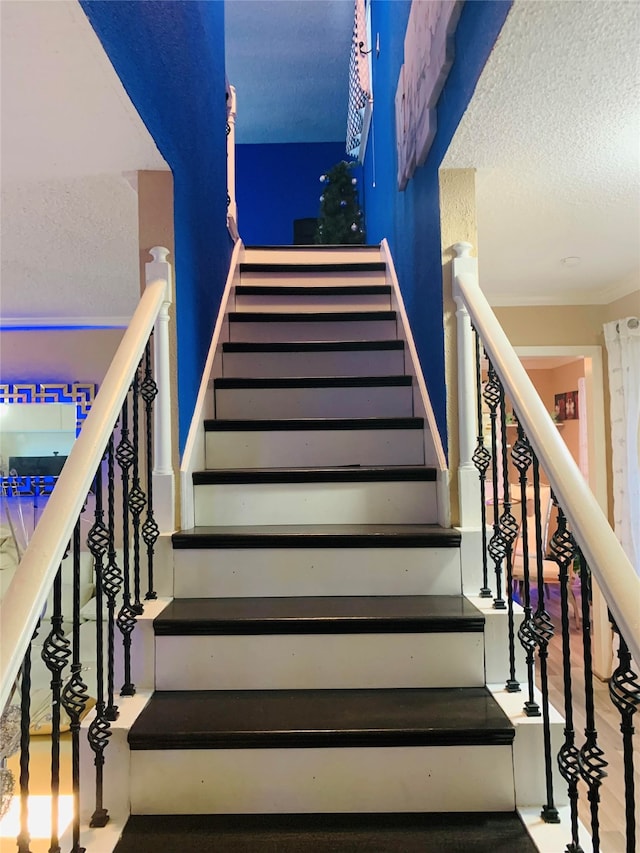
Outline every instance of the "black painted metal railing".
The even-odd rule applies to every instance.
[[[482,526],[483,570],[479,595],[486,597],[490,587],[495,609],[508,609],[508,667],[504,688],[509,692],[523,691],[523,712],[528,716],[541,716],[544,750],[544,790],[540,791],[540,815],[545,822],[560,823],[556,766],[567,793],[569,815],[565,837],[567,853],[601,850],[600,812],[602,787],[612,782],[624,794],[625,825],[618,828],[625,839],[625,853],[636,853],[638,804],[634,787],[634,716],[640,705],[640,681],[628,646],[640,641],[633,629],[640,604],[638,579],[621,549],[615,551],[619,569],[628,578],[630,602],[607,596],[611,623],[619,641],[618,663],[609,682],[610,699],[620,716],[622,769],[613,780],[609,760],[599,743],[593,671],[593,643],[592,580],[607,588],[609,567],[595,560],[591,566],[585,554],[593,549],[594,531],[569,518],[590,517],[610,533],[605,517],[598,519],[591,508],[583,513],[574,505],[581,500],[584,483],[575,498],[554,467],[556,449],[538,435],[529,397],[520,398],[516,381],[526,381],[506,358],[499,371],[509,379],[507,389],[492,358],[500,348],[510,348],[485,299],[476,292],[474,276],[461,264],[457,279],[475,334],[478,445],[472,458],[479,475]],[[549,650],[552,643],[560,647],[562,670],[564,741],[559,750],[552,749]],[[509,483],[506,398],[508,394],[518,435],[509,453],[518,481]],[[521,688],[515,676],[516,642],[522,646],[526,668],[526,683]],[[576,629],[570,623],[570,592],[579,583],[580,613],[576,613]],[[550,490],[552,504],[549,537],[546,533],[545,489]],[[559,602],[551,616],[549,585],[558,584]],[[613,611],[619,611],[632,628],[620,633]],[[519,498],[522,518],[517,522],[512,513],[513,494]],[[574,725],[578,710],[585,723],[582,733]],[[487,565],[487,553],[493,564],[493,585]],[[490,534],[487,538],[487,501],[490,507]],[[586,826],[590,839],[580,834],[580,821]],[[543,471],[552,486],[542,486]],[[564,501],[557,493],[560,488],[566,493]],[[552,425],[545,411],[542,416]],[[485,496],[490,485],[490,500]]]
[[[3,631],[3,706],[0,749],[3,788],[0,809],[6,808],[13,792],[20,800],[20,831],[15,844],[19,853],[30,851],[29,813],[32,767],[30,756],[34,717],[34,689],[49,688],[44,715],[51,737],[50,783],[51,799],[50,853],[83,851],[81,801],[93,801],[91,827],[103,827],[109,820],[109,805],[104,798],[104,774],[114,722],[120,717],[116,695],[131,696],[137,691],[131,676],[131,638],[144,607],[139,591],[146,588],[145,599],[155,598],[153,575],[154,553],[160,530],[154,518],[152,482],[153,410],[157,389],[152,372],[150,333],[164,298],[164,281],[149,285],[140,306],[141,317],[129,328],[80,435],[59,478],[2,602]],[[62,790],[72,793],[73,813],[70,829],[59,826],[59,807]],[[95,619],[83,622],[82,611],[94,584]],[[84,738],[93,755],[92,780],[82,760]],[[16,781],[8,764],[19,764],[19,777]],[[11,757],[19,729],[19,757]],[[57,547],[54,539],[63,529],[65,540]],[[91,563],[92,583],[82,568]],[[94,458],[94,470],[86,470],[87,460]],[[40,648],[35,637],[45,636]]]

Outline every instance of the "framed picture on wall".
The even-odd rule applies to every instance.
[[[578,395],[578,391],[565,392],[565,418],[568,420],[579,419]]]
[[[567,420],[579,419],[578,391],[566,392],[554,395],[554,409],[557,422],[563,422]]]

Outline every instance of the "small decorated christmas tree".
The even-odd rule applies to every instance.
[[[358,199],[357,180],[351,173],[353,164],[343,161],[336,165],[326,174],[319,177],[324,189],[320,198],[321,206],[315,240],[317,244],[362,244],[365,240],[364,222]]]

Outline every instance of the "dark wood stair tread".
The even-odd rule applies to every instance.
[[[390,320],[396,320],[397,316],[396,311],[386,310],[364,310],[362,311],[345,311],[291,312],[237,311],[229,312],[227,316],[230,322],[348,322],[361,321],[372,322]]]
[[[214,380],[214,389],[245,389],[278,388],[330,388],[361,387],[410,387],[412,383],[412,376],[392,374],[379,376],[341,376],[285,377],[219,377]]]
[[[266,342],[223,342],[222,347],[223,353],[272,352],[331,352],[354,351],[404,350],[404,340],[394,340],[368,341],[312,341]]]
[[[295,418],[273,419],[207,419],[204,423],[205,432],[260,431],[294,431],[305,430],[320,431],[343,430],[420,430],[424,428],[424,419],[416,417],[370,417],[368,418]]]
[[[372,285],[368,284],[356,285],[265,285],[236,285],[236,296],[255,296],[259,295],[278,296],[343,296],[366,295],[391,295],[391,285]]]
[[[476,812],[472,813],[324,814],[158,815],[135,815],[130,817],[114,853],[258,853],[534,853],[537,849],[516,813],[511,812],[497,813]]]
[[[292,272],[296,273],[339,272],[385,272],[387,263],[380,261],[334,262],[314,263],[294,263],[266,262],[244,262],[240,264],[240,274],[260,272],[275,273]]]
[[[325,525],[313,525],[199,526],[174,533],[172,539],[174,549],[242,548],[458,548],[462,539],[459,531],[434,524],[371,524]]]
[[[412,376],[394,374],[382,376],[296,377],[271,377],[252,378],[248,377],[226,378],[221,377],[214,380],[214,386],[215,390],[231,389],[320,388],[394,387],[412,387]]]
[[[155,634],[161,636],[203,636],[220,635],[398,633],[483,632],[485,616],[463,596],[337,596],[315,597],[207,598],[174,599],[154,621]]]
[[[222,469],[193,472],[193,485],[228,484],[306,483],[397,482],[435,482],[437,475],[436,468],[422,466],[355,466],[333,467],[291,468]]]
[[[155,692],[130,730],[128,737],[131,749],[194,749],[227,748],[432,746],[455,745],[507,745],[512,743],[516,731],[489,691],[485,687],[470,688],[332,689],[193,691]]]

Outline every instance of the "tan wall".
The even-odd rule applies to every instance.
[[[458,403],[456,390],[458,385],[456,306],[452,296],[452,262],[455,255],[452,248],[454,242],[465,241],[477,246],[477,235],[475,197],[475,170],[471,169],[441,170],[439,174],[442,260],[443,270],[443,311],[446,385],[447,389],[447,426],[449,438],[449,470],[452,474],[450,484],[451,523],[457,526],[460,522],[457,471],[459,462],[458,439]]]
[[[137,176],[138,200],[138,222],[140,277],[141,293],[145,285],[145,264],[152,260],[149,250],[155,246],[163,246],[169,250],[168,260],[174,271],[174,299],[170,311],[169,329],[172,412],[172,466],[176,475],[175,510],[176,523],[179,527],[180,497],[180,480],[178,474],[180,465],[179,446],[177,392],[177,346],[175,312],[175,269],[173,191],[173,177],[170,171],[138,171]]]
[[[0,335],[0,379],[3,383],[24,382],[72,382],[101,383],[124,333],[124,329],[74,329],[19,331],[4,329]]]
[[[609,424],[609,413],[610,403],[607,356],[602,328],[604,323],[630,316],[638,316],[640,312],[640,289],[607,305],[494,307],[495,314],[505,330],[513,346],[598,346],[602,348],[603,360],[606,458],[607,472],[607,504],[609,508],[609,521],[613,523],[612,506],[611,438]]]

